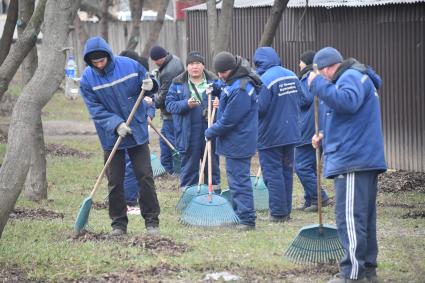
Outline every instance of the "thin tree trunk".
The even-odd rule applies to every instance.
[[[135,50],[140,41],[140,23],[143,10],[144,0],[130,0],[130,6],[132,22],[131,23],[131,32],[130,37],[128,41],[126,49],[129,50]]]
[[[94,14],[100,19],[102,18],[102,12],[100,8],[99,10],[99,7],[92,5],[92,4],[85,1],[83,1],[80,5],[80,9],[84,11],[93,13]],[[112,14],[108,11],[107,13],[107,17],[109,21],[119,21],[119,20],[116,16]]]
[[[36,43],[34,46],[25,58],[21,65],[22,81],[23,86],[29,81],[35,72],[38,63],[37,48]],[[25,28],[26,28],[28,22],[29,22],[34,11],[35,1],[19,0],[19,24],[17,27],[18,33],[18,37],[21,37]]]
[[[39,0],[36,8],[31,19],[28,24],[22,35],[14,45],[12,49],[7,56],[3,63],[0,67],[0,99],[8,88],[10,82],[24,59],[34,46],[36,42],[44,16],[44,12],[47,0]]]
[[[100,26],[101,30],[100,32],[102,37],[108,42],[108,14],[109,0],[101,0],[101,13]]]
[[[217,17],[216,0],[207,0],[207,13],[208,19],[207,17],[208,25],[208,39],[209,51],[210,59],[214,58],[215,52],[215,40],[217,32],[218,26],[217,28],[218,21]],[[213,60],[209,60],[210,62]]]
[[[282,17],[282,15],[286,7],[289,0],[275,0],[271,12],[270,16],[269,16],[266,24],[260,41],[259,46],[271,46],[273,42],[274,38]]]
[[[151,30],[150,31],[148,39],[145,43],[143,50],[141,54],[142,57],[148,57],[149,52],[154,43],[158,40],[159,35],[163,25],[166,12],[170,0],[163,0],[163,1],[162,5],[157,14],[156,20]]]
[[[221,13],[219,18],[218,25],[217,33],[215,39],[216,46],[214,51],[215,51],[214,55],[222,51],[228,51],[230,46],[230,37],[232,28],[234,0],[224,0],[222,3]]]
[[[70,27],[73,21],[81,0],[48,0],[46,8],[45,27],[41,53],[42,60],[33,77],[25,87],[16,104],[13,111],[9,131],[8,143],[4,161],[0,170],[0,237],[9,218],[9,215],[15,204],[18,197],[22,190],[29,167],[29,158],[33,149],[28,144],[35,136],[38,122],[41,116],[41,110],[51,98],[58,87],[63,78],[63,67],[65,63],[65,57],[64,46],[67,44]]]
[[[36,127],[34,137],[31,141],[32,143],[31,147],[33,148],[31,153],[30,166],[26,179],[25,184],[24,194],[27,199],[34,201],[39,201],[43,199],[47,199],[48,192],[47,189],[48,188],[46,172],[46,154],[41,116],[40,114]]]
[[[6,21],[4,27],[2,36],[0,40],[0,64],[1,66],[6,57],[9,52],[13,40],[13,36],[18,16],[18,0],[11,0],[8,8]]]

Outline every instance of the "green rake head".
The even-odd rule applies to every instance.
[[[194,198],[201,195],[208,194],[208,186],[204,184],[200,185],[194,185],[186,188],[179,200],[176,206],[176,210],[180,212],[181,212],[186,209],[188,205],[192,200]]]
[[[79,235],[83,229],[84,229],[87,224],[89,216],[89,215],[92,205],[93,202],[91,197],[87,197],[83,202],[77,215],[74,227],[74,231],[75,235]]]
[[[218,195],[214,194],[206,194],[195,197],[189,204],[182,214],[180,221],[185,225],[207,227],[211,227],[226,226],[235,225],[239,223],[239,218],[235,213],[233,209],[226,199]]]
[[[224,198],[230,203],[228,204],[232,204],[232,198],[231,194],[230,189],[227,188],[226,190],[222,190],[220,195]]]
[[[323,224],[325,225],[311,225],[303,227],[298,234],[285,253],[284,256],[291,261],[301,263],[333,263],[338,262],[345,253],[338,237],[336,227],[331,225]]]
[[[262,177],[258,177],[258,181],[256,176],[252,176],[250,177],[253,189],[254,208],[258,211],[264,210],[268,210],[269,208],[269,193],[267,188]]]
[[[163,175],[166,171],[164,167],[162,165],[159,159],[158,159],[156,155],[152,154],[151,155],[151,164],[153,172],[153,177],[155,177]]]

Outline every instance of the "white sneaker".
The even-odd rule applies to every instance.
[[[141,213],[140,208],[137,206],[127,206],[127,214],[134,215],[140,215]]]

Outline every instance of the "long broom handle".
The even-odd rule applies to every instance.
[[[119,136],[101,172],[97,179],[97,180],[92,191],[89,198],[93,198],[93,197],[101,182],[105,174],[106,170],[109,166],[123,138]],[[138,107],[143,99],[145,94],[145,90],[143,89],[142,89],[134,105],[126,122],[126,126],[129,126],[138,108]]]
[[[199,175],[199,180],[198,185],[201,185],[204,181],[204,171],[206,163],[208,151],[208,147],[206,144],[204,151],[203,159],[202,160]],[[211,118],[213,121],[216,113],[216,108],[213,108],[212,114],[212,118]]]
[[[175,147],[171,144],[165,136],[161,134],[155,126],[150,122],[149,124],[152,129],[159,135],[170,148],[171,150],[176,151]]]
[[[318,208],[319,223],[320,227],[321,227],[323,223],[322,216],[322,207],[321,186],[321,155],[320,148],[319,145],[316,149],[316,157],[317,177],[317,188]],[[314,96],[314,109],[315,129],[315,133],[318,137],[319,133],[319,125],[318,104],[318,100],[317,96]]]

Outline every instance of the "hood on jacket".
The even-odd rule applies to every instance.
[[[344,72],[349,69],[354,69],[360,72],[369,76],[369,77],[372,81],[376,89],[379,90],[382,84],[382,81],[380,77],[371,67],[361,63],[355,59],[353,58],[349,58],[345,60],[344,60],[339,67],[335,73],[332,79],[332,82],[335,83]]]
[[[271,47],[260,47],[255,51],[254,58],[254,63],[258,74],[261,75],[265,72],[270,68],[276,66],[281,66],[281,61],[278,55],[275,50]]]
[[[112,51],[110,47],[107,43],[102,37],[97,36],[89,39],[87,41],[85,45],[83,55],[84,53],[84,60],[86,64],[92,67],[93,67],[90,60],[89,60],[87,55],[92,52],[97,51],[102,51],[107,52],[109,56],[109,60],[113,61],[113,55]]]

